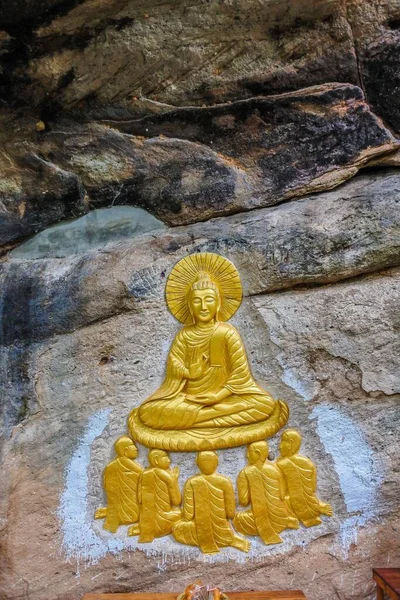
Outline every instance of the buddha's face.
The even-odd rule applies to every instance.
[[[216,292],[212,289],[205,289],[203,290],[193,290],[190,299],[191,311],[196,322],[207,323],[215,319],[218,308],[218,297]]]

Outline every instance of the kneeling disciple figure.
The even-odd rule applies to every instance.
[[[290,512],[284,501],[284,483],[282,474],[277,466],[268,460],[269,449],[266,441],[254,442],[248,446],[247,454],[249,465],[240,472],[238,479],[238,487],[239,501],[242,506],[252,505],[249,510],[238,512],[234,519],[234,526],[240,533],[250,535],[257,535],[261,537],[265,544],[274,544],[281,543],[282,539],[278,534],[287,528],[298,529],[300,523]]]
[[[183,518],[174,525],[173,534],[177,541],[188,545],[199,546],[203,553],[218,553],[220,548],[230,546],[248,553],[250,545],[248,541],[237,535],[231,526],[229,519],[233,518],[235,514],[235,499],[233,486],[229,478],[216,473],[218,465],[218,458],[216,453],[212,451],[199,452],[196,463],[201,473],[189,478],[185,485],[184,492]]]
[[[295,430],[286,430],[282,435],[279,448],[281,454],[277,461],[278,466],[282,472],[284,477],[286,488],[286,499],[289,504],[291,509],[298,519],[307,527],[321,524],[320,515],[332,516],[333,512],[330,505],[319,500],[316,495],[317,481],[317,475],[316,468],[312,461],[308,458],[298,454],[301,444],[302,439],[300,433]]]
[[[139,499],[141,506],[139,526],[140,536],[138,541],[142,543],[151,542],[156,538],[171,534],[174,523],[181,517],[181,511],[178,507],[181,502],[181,494],[178,483],[179,473],[179,467],[169,469],[171,462],[167,452],[157,449],[151,449],[148,454],[150,466],[144,470],[139,491]],[[128,535],[137,535],[137,531],[133,528]]]
[[[139,518],[139,513],[138,490],[140,479],[143,472],[143,467],[134,460],[138,455],[137,447],[129,436],[122,436],[117,439],[114,445],[117,456],[113,461],[106,466],[103,476],[103,483],[107,498],[107,507],[97,509],[95,513],[95,519],[105,519],[103,528],[111,532],[115,533],[120,525],[134,524],[138,522]]]

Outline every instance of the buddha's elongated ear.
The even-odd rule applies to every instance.
[[[189,290],[188,294],[187,295],[187,302],[188,310],[191,316],[192,320],[192,324],[194,324],[196,323],[192,308],[192,290]]]
[[[221,304],[221,296],[219,291],[217,291],[217,296],[218,302],[216,314],[216,320],[219,321],[224,320],[220,318]]]

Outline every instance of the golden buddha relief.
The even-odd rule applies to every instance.
[[[183,259],[173,268],[166,285],[166,299],[171,312],[184,326],[177,334],[170,349],[164,382],[138,409],[133,410],[129,418],[129,428],[132,438],[146,446],[175,451],[193,451],[217,449],[239,446],[269,437],[281,429],[288,419],[288,407],[283,401],[274,399],[254,381],[240,335],[234,326],[226,322],[240,306],[242,295],[241,283],[236,269],[231,262],[221,256],[209,253],[199,253]]]
[[[172,270],[166,283],[166,299],[170,311],[184,325],[175,337],[168,355],[165,379],[159,388],[137,408],[130,413],[128,421],[130,436],[122,436],[114,443],[117,456],[105,469],[103,480],[108,505],[96,511],[95,518],[104,519],[104,528],[114,533],[120,525],[128,525],[127,535],[138,536],[139,543],[149,543],[162,536],[172,535],[177,542],[198,547],[204,553],[216,553],[226,546],[247,552],[251,543],[241,535],[259,536],[265,544],[281,543],[283,530],[300,528],[299,522],[308,527],[321,524],[320,515],[332,516],[331,505],[321,502],[316,495],[316,469],[311,460],[299,455],[301,436],[296,430],[287,430],[282,434],[279,458],[274,463],[268,460],[269,449],[266,440],[276,433],[287,423],[289,411],[285,401],[276,400],[253,379],[242,340],[236,328],[227,322],[241,305],[242,289],[237,270],[231,262],[216,254],[200,253],[183,258]],[[229,478],[217,472],[218,460],[216,449],[230,448],[247,445],[248,464],[238,475],[237,488],[239,503],[246,510],[237,510],[234,487]],[[184,483],[182,500],[178,467],[172,468],[168,451],[189,453],[187,460],[194,461],[194,452],[198,452],[196,462],[199,472]],[[138,464],[136,442],[148,447],[148,467]]]

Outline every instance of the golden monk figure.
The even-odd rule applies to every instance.
[[[275,433],[288,421],[288,407],[283,401],[275,400],[255,382],[252,376],[240,335],[233,325],[226,322],[240,306],[242,295],[240,279],[236,269],[230,261],[216,254],[201,253],[191,255],[179,261],[169,276],[166,287],[166,299],[171,312],[185,325],[176,335],[169,353],[165,379],[161,386],[138,408],[132,411],[129,418],[129,429],[133,438],[149,447],[178,451],[192,451],[234,447],[269,437]]]
[[[138,522],[139,518],[139,512],[138,489],[141,476],[143,472],[143,467],[134,460],[138,454],[137,448],[131,438],[127,436],[122,436],[117,439],[114,445],[117,456],[111,463],[106,466],[103,476],[103,483],[107,498],[107,507],[97,509],[95,513],[95,519],[105,519],[103,528],[109,531],[115,533],[120,525],[134,524]]]
[[[139,526],[140,536],[138,541],[142,543],[151,542],[156,538],[171,534],[174,523],[181,518],[181,511],[178,507],[181,502],[181,494],[178,483],[179,471],[178,467],[170,469],[171,461],[166,451],[153,449],[148,454],[150,467],[145,469],[142,476],[139,492],[139,498],[141,506]],[[131,535],[136,535],[136,531],[132,531]]]
[[[242,506],[252,505],[250,509],[236,513],[234,520],[234,525],[237,531],[243,534],[260,536],[266,545],[281,543],[282,539],[278,534],[287,528],[294,529],[299,529],[299,522],[290,512],[284,501],[284,483],[282,474],[277,466],[268,460],[269,448],[265,440],[248,445],[247,454],[249,465],[240,472],[238,479],[238,487],[239,501]]]
[[[308,458],[298,454],[301,444],[302,439],[300,433],[296,430],[286,430],[282,435],[279,448],[281,454],[277,461],[277,465],[283,474],[286,487],[286,499],[289,504],[291,509],[298,519],[307,527],[321,524],[320,515],[332,516],[333,512],[330,505],[319,500],[316,495],[317,481],[317,475],[316,468],[312,461]]]
[[[203,553],[218,553],[220,548],[231,546],[247,553],[251,545],[248,541],[237,535],[231,526],[230,521],[234,516],[236,506],[233,486],[229,478],[216,473],[218,465],[218,458],[216,453],[212,451],[203,451],[198,454],[196,463],[201,473],[188,479],[185,485],[184,492],[183,518],[176,523],[173,529],[173,535],[178,542],[189,545],[199,546]]]

